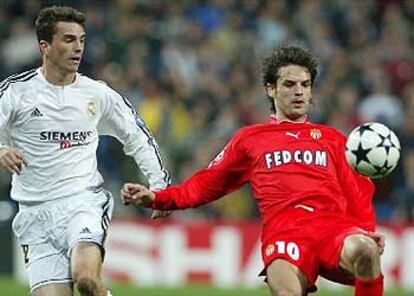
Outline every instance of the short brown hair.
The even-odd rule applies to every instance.
[[[53,36],[56,32],[56,24],[59,22],[74,22],[80,25],[85,29],[85,17],[83,13],[71,7],[65,6],[51,6],[45,8],[40,11],[35,23],[36,32],[38,41],[44,40],[48,42],[52,42]]]
[[[312,85],[317,75],[317,71],[318,63],[316,58],[311,51],[297,46],[288,46],[284,47],[280,47],[277,49],[270,55],[264,58],[262,70],[263,70],[263,75],[262,82],[265,87],[271,84],[276,84],[278,78],[280,74],[280,68],[291,65],[296,65],[304,67],[308,70],[311,76]],[[276,107],[275,109],[273,98],[268,97],[269,102],[272,113],[276,113]]]

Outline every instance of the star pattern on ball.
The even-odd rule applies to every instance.
[[[389,152],[391,147],[395,147],[394,146],[391,140],[391,134],[387,135],[389,136],[384,136],[380,134],[377,135],[381,138],[381,142],[376,146],[378,147],[382,147],[386,150],[387,156]]]
[[[359,131],[360,135],[361,136],[363,135],[365,131],[370,131],[374,132],[374,131],[370,126],[369,124],[365,124],[360,126],[359,126],[357,130],[358,133]]]
[[[362,124],[351,131],[348,137],[346,144],[346,154],[347,160],[353,168],[356,171],[362,175],[364,175],[374,179],[382,178],[388,175],[396,168],[400,154],[400,146],[398,138],[393,131],[383,124],[374,122]]]
[[[356,165],[357,165],[362,161],[370,162],[369,161],[367,157],[367,153],[371,150],[369,149],[365,149],[362,147],[362,143],[360,142],[356,150],[350,150],[353,152],[357,159],[356,161]]]
[[[381,176],[387,175],[388,173],[393,167],[392,165],[388,164],[388,160],[386,160],[382,166],[378,166],[374,165],[374,167],[376,170],[376,175]]]

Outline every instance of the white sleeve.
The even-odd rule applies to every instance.
[[[168,172],[164,167],[163,162],[159,148],[156,142],[144,122],[139,116],[128,100],[113,90],[108,88],[109,90],[105,99],[101,118],[98,127],[99,134],[112,136],[116,138],[122,143],[125,154],[129,155],[133,157],[147,179],[151,189],[162,189],[166,187],[170,184],[170,178]]]
[[[8,137],[8,131],[9,123],[12,113],[12,109],[13,109],[10,98],[10,88],[7,88],[8,85],[3,83],[0,83],[0,148],[5,147],[10,145]]]

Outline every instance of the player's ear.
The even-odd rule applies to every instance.
[[[270,97],[274,98],[276,94],[276,86],[275,84],[267,83],[265,87],[266,89],[266,94]]]
[[[39,48],[41,52],[43,55],[47,55],[47,54],[49,51],[49,43],[44,40],[40,40],[42,41],[39,41]]]

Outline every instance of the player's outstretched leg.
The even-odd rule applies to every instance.
[[[102,257],[100,248],[95,243],[80,242],[73,247],[71,255],[72,275],[73,280],[81,296],[106,296],[111,294],[103,284],[101,280],[102,261]]]
[[[297,267],[285,260],[281,259],[276,259],[267,267],[266,272],[267,280],[272,296],[299,296],[306,295],[307,287],[307,280],[304,274]]]
[[[355,296],[383,296],[383,277],[381,273],[380,260],[380,250],[376,242],[371,238],[362,234],[354,234],[347,237],[344,241],[344,245],[342,250],[340,263],[342,268],[344,268],[353,274],[355,278]]]

